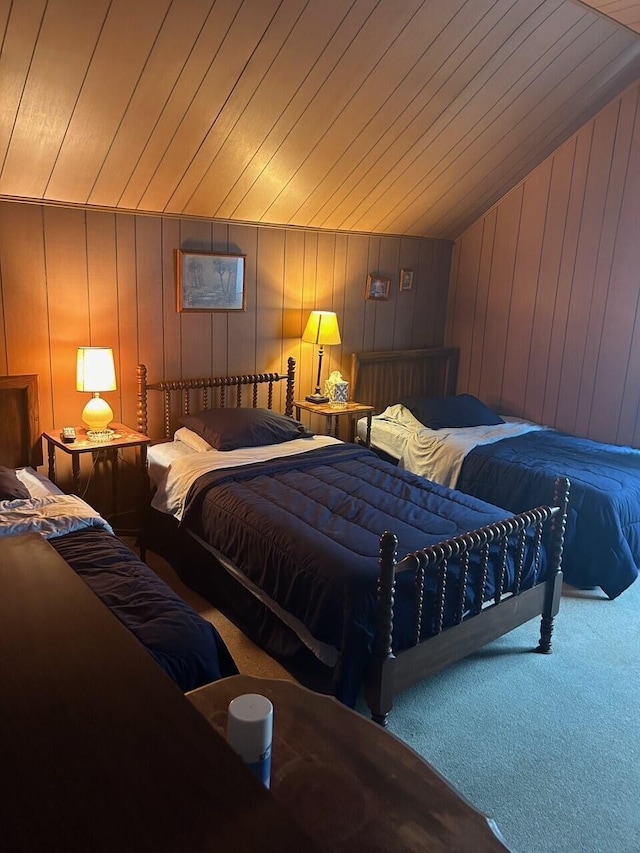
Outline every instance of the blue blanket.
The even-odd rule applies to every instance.
[[[637,578],[640,561],[640,450],[604,444],[550,430],[542,430],[476,447],[465,458],[456,487],[467,493],[518,512],[547,500],[555,477],[566,476],[571,480],[570,502],[563,562],[564,577],[569,584],[582,589],[600,587],[611,598],[615,598]]]
[[[227,557],[284,610],[301,621],[316,639],[341,650],[335,677],[335,694],[343,701],[352,705],[357,697],[375,629],[379,538],[386,529],[398,535],[400,556],[505,518],[507,511],[396,468],[369,451],[352,445],[340,445],[233,469],[223,469],[204,474],[191,487],[182,523]],[[407,573],[399,576],[395,602],[394,633],[398,649],[410,644],[413,634],[413,578]],[[530,585],[533,572],[527,555],[522,586]],[[435,579],[430,577],[425,594],[427,603],[435,597]],[[493,575],[489,576],[485,598],[491,598],[495,589]],[[506,588],[511,590],[516,571],[509,564]],[[433,623],[424,618],[422,636],[434,632]],[[472,583],[467,589],[467,607],[473,606],[474,590]],[[455,568],[452,564],[448,582],[456,584]]]
[[[110,610],[135,636],[172,680],[185,692],[225,676],[237,674],[237,669],[224,643],[212,625],[201,617],[130,550],[123,542],[104,530],[90,528],[49,540],[51,544]]]

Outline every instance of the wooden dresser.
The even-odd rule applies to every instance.
[[[428,853],[505,853],[508,849],[494,823],[465,800],[419,755],[384,729],[341,704],[333,698],[315,693],[291,681],[261,679],[242,675],[221,680],[186,694],[216,731],[225,733],[228,702],[240,693],[261,693],[271,700],[274,707],[271,788],[276,799],[288,809],[301,826],[321,844],[323,850],[344,853],[359,851],[424,851]]]
[[[152,853],[190,853],[194,851],[314,851],[317,847],[270,792],[263,788],[228,746],[132,636],[40,535],[29,534],[0,539],[0,790],[0,848],[6,853],[88,853]]]

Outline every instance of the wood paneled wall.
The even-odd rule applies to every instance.
[[[640,447],[640,89],[638,82],[605,108],[456,241],[453,252],[446,340],[462,349],[458,390],[473,393],[500,410],[603,441]]]
[[[40,418],[43,429],[78,423],[87,396],[75,392],[75,358],[78,345],[111,345],[115,349],[118,391],[107,395],[117,420],[136,425],[136,365],[140,360],[148,365],[149,379],[285,370],[288,355],[298,358],[298,393],[304,395],[313,389],[317,367],[317,348],[299,341],[309,312],[313,308],[336,310],[344,343],[326,350],[323,380],[331,369],[341,369],[348,378],[351,352],[443,344],[451,245],[448,241],[387,237],[104,212],[83,209],[0,202],[0,373],[39,373]],[[177,313],[173,256],[176,247],[246,254],[246,311],[241,313]],[[366,274],[376,271],[392,277],[389,302],[365,301]],[[413,290],[399,292],[398,276],[401,266],[416,270]],[[151,413],[151,435],[161,436],[160,400]]]

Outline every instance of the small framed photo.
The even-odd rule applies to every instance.
[[[368,275],[365,295],[366,299],[370,299],[380,301],[385,301],[389,299],[391,278],[370,274]]]
[[[414,274],[414,270],[410,269],[401,269],[399,279],[399,290],[402,291],[411,290],[413,286]]]
[[[216,312],[245,311],[244,285],[245,255],[191,251],[176,249],[176,291],[178,312]]]

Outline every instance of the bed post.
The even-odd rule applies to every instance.
[[[137,425],[138,431],[144,435],[148,435],[147,391],[146,387],[147,371],[146,365],[142,364],[138,364],[137,369]]]
[[[562,566],[562,557],[564,544],[570,484],[567,478],[559,477],[554,481],[553,506],[559,507],[559,511],[551,518],[551,533],[549,546],[550,562],[548,573],[548,590],[541,619],[540,640],[536,652],[543,654],[551,654],[551,641],[554,625],[554,619],[559,610],[563,579]]]
[[[293,415],[294,394],[296,361],[294,357],[288,357],[287,370],[286,392],[285,401],[285,415],[292,417]]]
[[[380,538],[379,574],[377,588],[377,622],[371,657],[365,684],[365,697],[371,713],[372,719],[383,727],[387,726],[389,713],[392,707],[393,693],[393,673],[395,658],[392,649],[393,614],[395,583],[396,552],[398,541],[395,535],[387,531]]]

